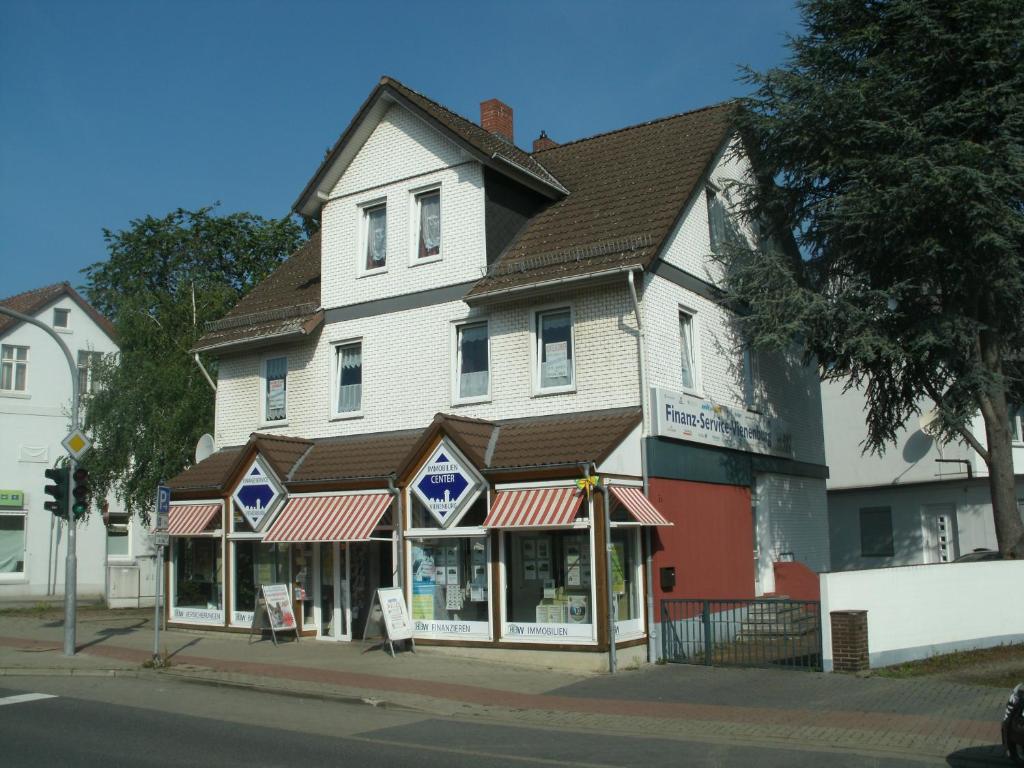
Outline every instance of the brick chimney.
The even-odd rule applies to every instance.
[[[490,99],[480,103],[480,126],[486,130],[501,137],[510,143],[514,143],[513,130],[513,109],[497,99]]]
[[[533,141],[532,150],[533,152],[537,152],[558,146],[558,143],[553,140],[542,130],[538,138]]]

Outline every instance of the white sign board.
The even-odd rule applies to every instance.
[[[383,614],[384,621],[388,636],[391,641],[412,639],[412,625],[401,587],[378,588],[378,597]]]
[[[169,546],[170,540],[169,534],[165,531],[154,531],[151,535],[152,545],[165,547]]]
[[[283,584],[263,585],[262,588],[268,620],[273,631],[293,630],[297,628],[296,619],[292,607],[288,586]]]
[[[785,423],[780,420],[742,409],[728,407],[682,393],[656,388],[652,390],[654,406],[653,431],[655,435],[759,454],[792,457],[792,436]]]

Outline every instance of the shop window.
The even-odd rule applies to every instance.
[[[487,538],[447,537],[443,538],[415,540],[412,544],[412,619],[429,629],[431,622],[488,622]]]
[[[336,391],[336,415],[354,415],[360,413],[362,408],[361,398],[362,384],[362,346],[359,342],[339,345],[335,347]]]
[[[363,208],[363,227],[365,246],[365,259],[364,270],[368,272],[380,270],[386,268],[387,244],[387,217],[385,204],[378,204]]]
[[[611,538],[612,548],[610,552],[612,593],[616,610],[615,618],[617,622],[633,621],[641,618],[640,585],[638,575],[638,548],[639,532],[637,528],[619,528],[612,530]]]
[[[256,541],[236,541],[231,543],[234,549],[234,599],[233,606],[236,613],[243,612],[247,614],[254,611],[258,592],[261,586],[274,584],[289,583],[288,544],[266,544]],[[251,621],[251,615],[242,619]]]
[[[264,422],[284,422],[287,417],[287,388],[288,360],[285,356],[264,359]]]
[[[861,557],[892,557],[894,553],[894,547],[891,508],[886,507],[861,508],[859,512],[861,543]]]
[[[516,532],[507,534],[507,547],[509,562],[507,590],[506,620],[517,624],[560,625],[591,625],[593,621],[593,596],[589,533],[577,531],[555,531],[551,532]],[[540,637],[557,637],[558,633],[550,636],[540,632]]]
[[[441,208],[440,203],[441,197],[439,188],[415,195],[415,201],[417,228],[417,259],[427,259],[440,256],[441,242]]]
[[[683,390],[694,393],[698,390],[697,363],[695,317],[692,313],[680,310],[679,317],[681,361],[681,377]]]
[[[222,619],[217,613],[223,610],[223,569],[220,538],[175,538],[175,562],[174,618],[185,621],[205,621]]]
[[[314,608],[314,568],[315,562],[314,547],[312,543],[294,544],[292,561],[293,579],[293,589],[300,604],[302,615],[303,630],[315,630],[317,626]]]
[[[24,346],[7,345],[0,345],[0,390],[12,392],[25,392],[27,388],[27,367],[29,348]]]
[[[571,309],[567,307],[553,310],[537,312],[535,316],[537,387],[540,392],[554,392],[571,390],[574,384],[572,313]]]
[[[53,313],[53,328],[65,329],[69,327],[69,322],[70,310],[66,308],[54,308]]]
[[[473,401],[485,399],[489,396],[489,342],[487,322],[462,324],[456,328],[457,400],[464,401]]]
[[[25,573],[26,535],[26,514],[0,514],[0,577]]]
[[[111,513],[106,528],[106,546],[107,558],[126,558],[130,556],[130,516],[126,513]]]

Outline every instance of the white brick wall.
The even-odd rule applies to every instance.
[[[772,566],[782,552],[791,552],[796,560],[819,572],[829,570],[830,562],[827,506],[825,480],[776,474],[758,474],[755,479],[756,535],[758,547],[761,589],[766,592],[774,591],[774,575]]]
[[[483,169],[459,148],[402,108],[394,105],[377,126],[332,191],[322,213],[322,276],[321,301],[325,309],[479,279],[486,264]],[[438,184],[441,190],[441,260],[427,263],[416,263],[414,191]],[[371,201],[387,201],[387,271],[362,276],[366,250],[362,237],[362,206]]]

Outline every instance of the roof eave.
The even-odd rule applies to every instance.
[[[193,353],[208,352],[240,351],[310,336],[313,331],[320,326],[323,319],[323,312],[321,311],[300,327],[277,333],[265,334],[209,344],[202,344],[202,340],[189,351]]]
[[[564,276],[559,278],[476,293],[471,292],[462,299],[469,305],[480,304],[517,299],[528,293],[543,293],[552,291],[564,285],[585,281],[606,282],[619,275],[629,272],[643,271],[646,267],[638,262],[613,268],[582,274]]]

